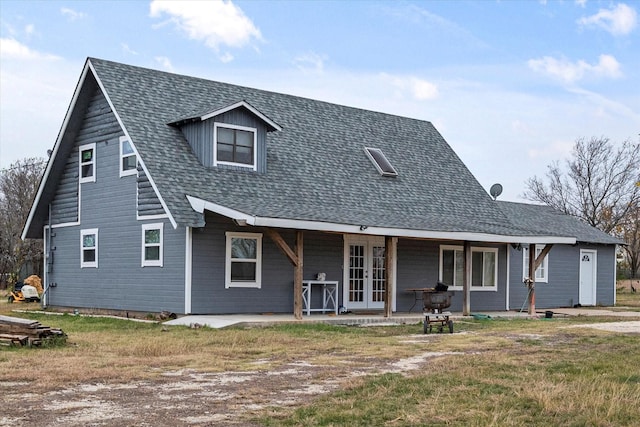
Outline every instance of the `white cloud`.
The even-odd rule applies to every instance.
[[[0,38],[0,57],[4,59],[33,60],[55,60],[60,58],[54,55],[41,53],[34,50],[12,38]]]
[[[309,53],[302,54],[298,56],[294,59],[294,63],[299,70],[306,71],[310,71],[320,73],[324,72],[324,64],[328,57],[327,55],[319,54],[312,52],[307,52]]]
[[[35,32],[35,27],[33,24],[29,24],[27,25],[26,25],[24,30],[26,35],[29,36],[34,34]]]
[[[621,3],[610,9],[600,9],[596,14],[582,18],[577,21],[579,25],[590,27],[599,27],[609,32],[615,36],[626,35],[632,32],[637,25],[637,13],[633,8],[625,4]]]
[[[438,97],[439,93],[438,88],[435,84],[419,78],[411,76],[393,76],[386,74],[382,74],[383,78],[391,83],[395,87],[401,90],[399,94],[401,97],[403,93],[407,93],[414,99],[421,101],[434,99]]]
[[[234,57],[230,52],[224,52],[223,54],[219,55],[219,58],[221,62],[226,63],[233,61]]]
[[[121,47],[123,51],[124,52],[131,55],[138,55],[139,53],[131,48],[130,47],[127,43],[121,43]]]
[[[575,0],[575,4],[583,8],[587,7],[586,6],[587,0]]]
[[[620,64],[612,55],[599,55],[599,62],[592,65],[583,60],[572,62],[563,57],[559,59],[547,56],[540,59],[532,59],[528,61],[528,66],[533,70],[559,79],[567,83],[574,83],[584,78],[585,76],[590,75],[597,77],[603,77],[616,78],[621,76]]]
[[[164,70],[172,72],[174,71],[173,65],[168,57],[160,56],[158,56],[154,58],[155,60]]]
[[[171,22],[190,39],[203,42],[209,48],[219,53],[221,46],[239,48],[246,46],[255,40],[262,41],[262,35],[249,18],[245,15],[241,9],[229,1],[170,1],[153,0],[150,5],[150,16],[156,18],[166,15],[170,18],[159,25],[161,26]],[[224,62],[233,58],[226,52],[220,59]]]
[[[86,13],[76,11],[70,8],[63,7],[63,8],[59,9],[63,16],[67,17],[68,21],[73,22],[82,19],[86,17]]]

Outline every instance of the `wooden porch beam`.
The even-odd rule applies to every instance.
[[[471,313],[470,306],[470,291],[472,276],[472,258],[471,245],[469,241],[464,241],[464,265],[463,288],[463,315],[468,317]]]
[[[303,303],[302,305],[303,271],[303,231],[299,230],[296,233],[296,251],[295,253],[297,261],[294,270],[294,317],[299,320],[302,319]]]
[[[384,317],[392,317],[393,305],[393,292],[396,285],[394,281],[394,270],[397,241],[397,237],[385,236],[385,276],[386,280],[384,304]]]
[[[294,266],[298,266],[299,262],[299,258],[296,253],[290,247],[278,232],[272,229],[266,229],[265,232],[271,239],[287,257]]]
[[[535,262],[534,269],[533,271],[537,270],[542,263],[544,259],[552,248],[553,244],[546,244],[540,254],[536,257]]]

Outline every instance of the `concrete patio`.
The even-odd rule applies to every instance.
[[[224,328],[231,326],[268,326],[287,323],[297,324],[304,323],[319,323],[345,325],[371,325],[416,324],[424,320],[424,315],[418,312],[408,313],[394,313],[393,317],[385,318],[383,314],[359,313],[336,314],[320,314],[304,315],[301,320],[296,320],[293,314],[245,314],[223,315],[187,315],[163,323],[167,325],[182,325],[196,327]],[[549,309],[553,316],[613,316],[635,318],[640,318],[640,311],[623,311],[622,306],[615,309],[594,307],[582,307],[580,308],[569,308]],[[455,320],[475,318],[530,318],[527,312],[511,311],[497,311],[491,312],[474,313],[470,316],[463,316],[461,312],[451,312],[450,319]],[[539,310],[535,317],[545,317],[546,310]]]

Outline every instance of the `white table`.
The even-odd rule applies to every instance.
[[[313,312],[321,312],[334,311],[337,316],[338,312],[338,281],[329,281],[307,280],[303,282],[302,296],[303,298],[303,312],[305,309],[308,316]],[[312,290],[314,286],[322,286],[323,296],[323,303],[322,308],[311,308],[312,296]]]

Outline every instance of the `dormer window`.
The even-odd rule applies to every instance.
[[[229,124],[215,123],[214,130],[214,165],[223,164],[251,168],[256,171],[257,129],[253,128]]]

